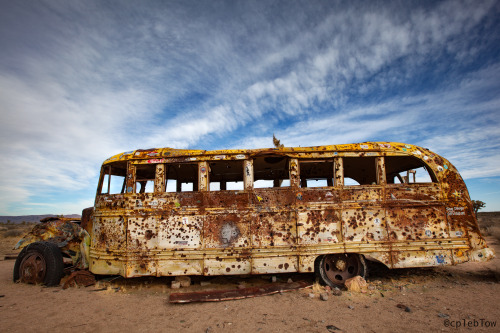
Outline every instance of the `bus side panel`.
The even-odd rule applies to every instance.
[[[96,197],[95,208],[95,212],[105,212],[107,211],[116,214],[118,210],[125,208],[126,205],[124,195],[118,194],[113,194],[111,195],[99,195]]]
[[[298,271],[302,273],[309,273],[314,272],[315,266],[314,268],[315,260],[316,260],[318,256],[316,255],[309,255],[307,256],[299,256],[299,260],[298,265],[299,263]]]
[[[126,263],[118,258],[114,259],[115,258],[107,258],[105,259],[101,258],[97,259],[92,257],[89,264],[89,269],[92,273],[96,274],[111,275],[120,275],[125,276]]]
[[[203,192],[203,204],[204,208],[212,209],[237,210],[243,212],[248,209],[249,203],[249,194],[244,191],[228,190],[230,191],[223,191]]]
[[[219,257],[213,259],[206,258],[204,261],[205,270],[204,271],[204,275],[217,275],[250,274],[252,268],[250,259],[232,258],[227,259]]]
[[[384,210],[380,207],[367,207],[363,208],[356,208],[344,209],[342,215],[342,219],[344,227],[344,237],[346,242],[362,242],[381,241],[385,241],[388,239],[386,225],[386,219]]]
[[[197,209],[201,207],[203,198],[201,193],[197,192],[184,192],[180,193],[170,192],[164,193],[153,193],[135,194],[127,195],[127,209],[136,210],[151,210],[167,212],[176,212],[183,211],[187,209]]]
[[[458,205],[451,203],[446,207],[446,211],[449,227],[450,237],[454,238],[458,238],[467,237],[467,233],[464,227],[465,225],[469,225],[472,223],[466,221],[474,219],[469,213],[466,207]]]
[[[340,196],[338,190],[330,188],[306,188],[298,190],[296,196],[298,245],[323,245],[331,243],[338,243],[342,242],[340,210]]]
[[[418,200],[437,203],[440,202],[441,204],[443,199],[442,196],[442,192],[441,188],[440,183],[420,183],[422,184],[418,184]]]
[[[387,209],[389,237],[391,241],[419,240],[426,239],[435,239],[439,240],[444,238],[448,238],[448,230],[446,222],[446,217],[444,207],[440,206],[434,206],[398,207],[391,207]]]
[[[341,199],[343,203],[367,204],[371,204],[375,202],[380,202],[382,195],[382,188],[378,186],[364,186],[358,185],[356,186],[346,186],[341,192]]]
[[[462,178],[456,169],[452,165],[448,165],[448,169],[444,169],[442,172],[442,179],[443,189],[447,203],[447,213],[450,219],[450,229],[453,233],[454,229],[460,232],[460,227],[462,227],[470,241],[472,248],[477,248],[481,249],[487,247],[486,243],[480,234],[479,226],[472,210],[472,203],[466,186]]]
[[[169,216],[158,217],[157,220],[158,229],[157,248],[161,251],[166,250],[199,249],[202,244],[202,229],[204,218],[202,215],[193,215],[186,213],[182,214],[173,214]]]
[[[126,246],[126,222],[123,216],[112,216],[108,217],[94,217],[93,227],[91,235],[91,244],[90,255],[89,270],[95,274],[116,274],[125,275],[126,258],[124,258]]]
[[[419,188],[413,184],[388,184],[386,187],[385,196],[385,200],[393,205],[400,205],[404,206],[410,204],[415,200],[419,201]]]
[[[93,224],[93,230],[91,238],[92,247],[101,251],[114,251],[126,249],[126,223],[123,216],[110,216],[108,217],[96,217]]]
[[[251,235],[253,248],[277,247],[282,246],[288,247],[294,246],[296,242],[296,215],[295,211],[283,210],[285,211],[267,211],[253,214],[252,221]]]
[[[251,248],[251,239],[250,235],[251,223],[251,214],[249,210],[249,197],[248,193],[244,191],[223,191],[203,192],[204,201],[205,222],[203,228],[203,247],[208,250],[217,249],[216,254],[211,254],[204,258],[204,275],[216,275],[251,274],[251,260],[245,258],[246,249]]]
[[[430,204],[432,203],[437,204],[442,202],[442,195],[440,185],[439,183],[412,183],[410,184],[389,184],[386,186],[385,197],[385,201],[390,203],[393,205],[400,205],[405,206],[415,204],[419,202],[423,204]]]
[[[248,214],[241,212],[234,212],[230,213],[213,211],[205,215],[205,223],[203,229],[203,235],[204,241],[203,245],[205,249],[220,249],[243,248],[250,247],[250,222]]]
[[[454,254],[454,262],[459,263],[470,260],[471,261],[484,261],[489,254],[479,250],[487,248],[486,242],[480,233],[476,219],[472,210],[471,205],[464,202],[456,202],[459,200],[450,200],[446,209],[450,233],[450,237],[462,239],[467,242],[471,251],[467,252],[459,251]]]
[[[252,243],[252,248],[257,248],[279,246],[292,246],[296,244],[297,231],[296,224],[296,215],[294,207],[294,193],[288,188],[280,189],[258,189],[254,190],[254,199],[253,197],[254,212],[252,218],[252,227],[251,231]]]
[[[160,260],[158,260],[157,267],[157,276],[169,276],[192,275],[203,275],[203,259],[187,259],[181,256],[177,258],[163,258]]]
[[[270,258],[269,257],[265,258],[254,257],[252,260],[252,274],[262,274],[281,273],[298,272],[298,256],[274,256]]]
[[[127,234],[127,248],[131,253],[138,252],[146,251],[150,251],[158,247],[158,222],[156,217],[136,217],[130,217],[126,220],[128,220]]]
[[[158,235],[158,227],[156,218],[150,217],[133,216],[127,219],[127,252],[128,252],[125,277],[142,276],[156,276],[156,264],[151,255],[151,251],[157,247]]]
[[[245,248],[250,247],[250,238],[249,234],[250,230],[249,209],[248,211],[249,202],[248,193],[241,191],[215,191],[211,192],[203,192],[203,211],[199,212],[205,214],[205,222],[203,226],[203,247],[207,249],[216,249]]]
[[[451,265],[453,262],[452,250],[427,250],[425,251],[392,251],[392,268],[419,267],[426,267],[444,265]]]
[[[340,210],[337,209],[325,208],[327,209],[305,210],[298,210],[297,219],[298,245],[310,245],[334,243],[338,243],[342,242]]]
[[[308,203],[315,204],[326,204],[331,205],[340,203],[340,190],[333,188],[330,187],[326,188],[300,188],[295,197],[296,199],[296,204],[299,208],[301,205],[307,205]]]
[[[149,276],[157,276],[157,262],[146,256],[135,255],[137,256],[132,256],[126,261],[125,277]]]
[[[342,189],[341,196],[343,204],[342,213],[342,220],[345,245],[349,243],[356,243],[360,242],[367,243],[371,241],[383,241],[388,239],[387,235],[386,220],[383,207],[382,208],[383,188],[377,185],[357,185],[353,186],[346,186]],[[352,249],[354,244],[350,244],[349,248]]]

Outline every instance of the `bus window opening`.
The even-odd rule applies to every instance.
[[[254,174],[254,188],[267,188],[288,187],[290,186],[289,171],[288,166],[289,162],[287,156],[269,155],[255,158],[253,162]]]
[[[210,169],[209,176],[210,184],[209,191],[232,190],[244,190],[243,171],[243,161],[224,161],[223,160],[219,161],[209,162]]]
[[[174,163],[166,164],[165,172],[166,176],[166,192],[181,192],[198,191],[198,168],[197,164],[188,164]]]
[[[437,182],[436,178],[433,173],[429,171],[428,167],[419,159],[411,156],[386,156],[385,160],[387,183],[390,184],[400,184],[423,183],[428,183]]]
[[[353,185],[377,185],[376,168],[376,157],[343,157],[344,171],[344,183],[346,186]]]
[[[100,194],[121,194],[125,193],[126,163],[115,163],[115,164],[104,167],[104,176],[100,185],[101,189]]]
[[[299,166],[300,174],[300,187],[305,188],[333,186],[333,161],[312,161],[310,162],[300,162]]]

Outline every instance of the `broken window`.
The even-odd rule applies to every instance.
[[[227,161],[221,160],[219,161],[214,161],[209,163],[209,178],[210,182],[209,189],[210,191],[229,190],[244,190],[243,171],[243,161]]]
[[[376,157],[343,157],[344,175],[344,185],[373,185],[377,184],[376,169]]]
[[[177,192],[198,191],[198,164],[170,163],[165,165],[166,185],[166,192]]]
[[[302,188],[311,187],[320,187],[333,186],[333,161],[302,161],[299,163],[300,167],[300,185]]]
[[[143,164],[141,165],[136,165],[136,176],[135,193],[150,193],[154,192],[154,183],[156,171],[156,164]]]
[[[275,155],[266,155],[268,156],[256,157],[253,162],[254,176],[254,188],[262,188],[285,187],[290,186],[289,171],[288,167],[289,163],[289,159],[285,156]]]
[[[125,193],[126,162],[119,162],[109,165],[103,166],[103,171],[104,173],[99,186],[101,189],[100,194],[116,194]]]
[[[412,156],[387,156],[385,158],[386,176],[388,184],[394,184],[425,183],[438,182],[434,174],[422,160]]]

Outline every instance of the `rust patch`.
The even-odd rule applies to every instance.
[[[291,283],[281,284],[277,283],[263,286],[251,287],[240,289],[207,291],[186,293],[171,293],[169,297],[169,303],[181,303],[204,302],[213,302],[249,298],[268,295],[311,287],[311,284],[306,282],[301,281]]]

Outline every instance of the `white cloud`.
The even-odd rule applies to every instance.
[[[100,2],[79,3],[49,2],[26,7],[12,2],[0,15],[0,41],[3,51],[0,57],[0,147],[2,155],[10,157],[0,166],[0,181],[6,194],[0,211],[10,213],[15,204],[30,202],[47,191],[53,193],[83,191],[92,197],[100,163],[110,155],[130,149],[160,146],[207,148],[207,142],[219,148],[234,146],[227,138],[239,141],[243,147],[270,146],[272,131],[288,145],[310,145],[371,140],[375,138],[403,138],[437,148],[453,158],[466,177],[497,176],[495,153],[473,154],[474,146],[485,140],[499,141],[495,128],[498,123],[498,65],[492,64],[465,78],[454,69],[462,63],[450,64],[440,58],[446,52],[453,61],[470,62],[482,52],[480,43],[471,42],[481,38],[474,29],[499,8],[494,1],[474,2],[451,1],[428,5],[414,4],[412,9],[393,2],[379,9],[375,3],[361,6],[320,2],[311,7],[304,3],[287,3],[279,8],[278,16],[266,4],[244,3],[229,7],[212,3],[199,4],[171,3],[166,6],[124,4],[113,9]],[[411,91],[411,84],[422,71],[440,71],[442,66],[447,70],[438,91],[430,92]],[[456,154],[464,148],[475,159],[472,164]],[[430,69],[425,66],[436,59],[443,61]],[[482,115],[480,120],[470,116],[475,112]],[[458,130],[461,134],[458,140],[453,139]],[[490,151],[499,151],[494,144]]]
[[[371,141],[403,141],[428,148],[450,160],[459,170],[465,179],[500,176],[500,153],[500,133],[499,129],[500,121],[500,100],[498,96],[480,101],[474,101],[474,96],[479,92],[493,86],[492,78],[499,77],[500,67],[495,65],[465,77],[462,83],[433,93],[391,100],[390,102],[371,104],[343,109],[343,114],[310,114],[308,120],[297,122],[276,132],[277,137],[287,146],[306,146]],[[251,147],[271,147],[270,135],[263,137],[256,136],[242,140],[242,144],[248,142]]]

